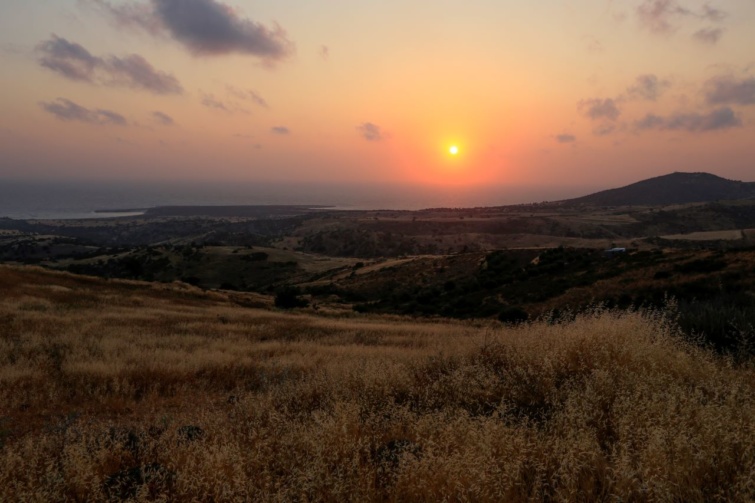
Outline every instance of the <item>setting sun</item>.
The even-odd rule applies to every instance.
[[[454,145],[449,148],[449,153],[454,156],[458,154],[459,150],[457,146],[455,145]]]

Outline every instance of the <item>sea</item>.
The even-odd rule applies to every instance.
[[[157,182],[115,181],[0,180],[0,217],[25,220],[34,219],[77,219],[137,216],[149,208],[161,206],[286,205],[322,206],[346,210],[416,210],[434,208],[470,208],[535,203],[577,197],[595,191],[586,187],[523,186],[429,187],[369,184],[319,184],[295,182],[217,182],[161,181]]]

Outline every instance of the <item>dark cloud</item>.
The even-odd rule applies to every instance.
[[[663,130],[697,132],[704,132],[729,129],[742,126],[742,121],[734,112],[730,107],[723,107],[706,114],[695,113],[685,114],[680,113],[665,117],[650,114],[635,123],[636,128],[640,130]]]
[[[231,7],[215,0],[150,0],[146,3],[131,2],[123,5],[114,6],[108,0],[84,0],[93,5],[113,19],[120,26],[133,27],[138,26],[153,34],[165,33],[180,43],[195,55],[220,55],[234,53],[248,54],[258,57],[269,64],[285,59],[293,53],[294,47],[283,29],[276,25],[271,28],[241,16]]]
[[[578,104],[578,108],[583,115],[593,120],[608,120],[615,121],[620,116],[621,112],[613,99],[607,98],[609,99],[597,99],[581,100]]]
[[[673,0],[645,0],[637,9],[636,13],[642,25],[650,31],[657,34],[667,34],[677,29],[673,21],[680,16],[686,16],[692,13],[690,11],[681,7]]]
[[[68,79],[102,85],[113,86],[121,86],[146,90],[158,94],[182,94],[183,89],[179,82],[173,75],[156,70],[148,61],[138,54],[133,54],[122,57],[113,56],[103,57],[94,56],[85,48],[79,44],[71,42],[54,34],[50,40],[40,43],[37,47],[40,65]]]
[[[106,61],[107,66],[105,68],[112,78],[114,83],[121,85],[148,90],[158,94],[180,94],[184,91],[177,79],[172,75],[158,71],[147,61],[141,56],[137,54],[132,54],[122,58],[114,57],[109,57]]]
[[[698,41],[702,43],[710,45],[714,45],[718,43],[723,34],[724,30],[721,28],[704,28],[697,31],[693,34],[693,38]]]
[[[83,46],[68,41],[55,35],[49,40],[38,44],[36,49],[40,56],[38,61],[40,65],[57,73],[69,79],[93,83],[95,70],[104,63],[101,59],[90,54]]]
[[[153,111],[152,116],[156,121],[162,125],[167,126],[171,126],[175,124],[174,119],[170,116],[162,112],[158,111]]]
[[[330,56],[330,50],[328,46],[323,44],[320,48],[319,53],[320,57],[325,60],[328,60]]]
[[[365,140],[372,141],[380,141],[384,139],[384,135],[379,126],[373,123],[369,122],[365,122],[356,128],[359,133]]]
[[[572,143],[576,141],[576,136],[575,136],[571,134],[560,134],[555,137],[556,141],[560,143]]]
[[[66,99],[60,98],[53,102],[43,102],[39,104],[45,111],[64,121],[77,121],[91,124],[106,125],[114,125],[125,126],[127,123],[125,117],[113,111],[102,109],[91,110]]]
[[[637,77],[634,84],[627,89],[628,97],[654,101],[662,94],[665,89],[669,87],[670,83],[665,80],[661,80],[656,76],[652,74],[645,74]]]
[[[751,105],[755,104],[755,78],[748,78],[741,80],[726,76],[719,76],[711,79],[706,82],[704,87],[706,100],[709,104],[718,105],[728,104],[743,105]]]
[[[271,128],[271,133],[279,135],[289,135],[290,131],[288,127],[280,126],[276,126]]]

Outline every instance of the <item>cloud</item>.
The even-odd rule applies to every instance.
[[[265,99],[256,92],[252,90],[244,90],[236,88],[230,85],[226,85],[226,91],[230,94],[236,98],[246,101],[250,101],[263,108],[269,108],[269,106]]]
[[[639,130],[663,130],[697,132],[705,132],[728,129],[742,126],[742,121],[734,112],[730,107],[722,107],[706,114],[692,113],[686,114],[680,113],[665,117],[649,114],[635,123],[635,127]]]
[[[330,50],[328,46],[326,45],[321,45],[319,50],[319,54],[322,59],[327,60],[329,59],[330,55]]]
[[[667,80],[659,80],[658,77],[652,74],[645,74],[637,77],[634,84],[627,89],[628,97],[642,99],[652,101],[656,101],[657,99],[670,84]]]
[[[138,54],[133,54],[122,57],[113,56],[99,57],[93,55],[81,45],[52,34],[51,39],[38,44],[36,50],[39,55],[39,65],[71,80],[107,86],[120,86],[145,90],[158,94],[181,94],[183,89],[180,83],[173,75],[156,70],[148,61]]]
[[[153,111],[152,116],[156,121],[162,125],[167,126],[171,126],[175,124],[174,119],[170,116],[162,112],[158,111]]]
[[[264,99],[254,91],[249,91],[249,96],[252,101],[261,107],[266,108],[268,108],[268,104],[265,99]]]
[[[157,35],[161,33],[163,28],[158,18],[155,17],[153,7],[149,4],[130,2],[117,5],[112,5],[108,0],[79,0],[79,3],[93,7],[105,15],[117,26],[123,28],[128,28],[145,30],[153,35]]]
[[[723,34],[724,30],[721,28],[704,28],[697,31],[693,34],[693,38],[698,41],[705,44],[711,45],[715,45],[719,41]]]
[[[271,133],[278,135],[289,135],[291,132],[288,127],[282,126],[276,126],[271,128]]]
[[[69,79],[93,83],[95,70],[104,63],[101,59],[93,56],[83,46],[68,41],[53,34],[50,40],[38,44],[36,50],[40,55],[39,62],[41,66],[53,71]]]
[[[132,2],[116,6],[105,0],[84,0],[109,16],[117,25],[127,27],[139,27],[154,35],[166,34],[181,44],[194,55],[222,55],[236,53],[252,55],[258,57],[269,64],[285,59],[293,53],[294,45],[287,37],[286,32],[278,25],[269,28],[262,24],[240,16],[238,12],[229,6],[216,0],[150,0],[146,3],[138,3]]]
[[[612,133],[616,130],[616,125],[611,123],[603,123],[593,129],[593,134],[597,136],[606,136]]]
[[[206,107],[224,111],[231,112],[231,111],[226,105],[226,104],[216,98],[211,94],[202,94],[201,104]]]
[[[651,32],[657,34],[667,34],[672,32],[677,28],[674,24],[674,19],[680,16],[686,16],[692,13],[690,11],[681,7],[673,0],[645,0],[637,9],[636,13],[642,25]]]
[[[709,104],[716,105],[728,104],[743,105],[751,105],[755,104],[755,78],[748,78],[741,80],[737,80],[733,77],[719,76],[711,79],[706,82],[704,87],[706,100]]]
[[[615,121],[619,117],[621,113],[614,100],[609,98],[610,99],[597,99],[581,100],[578,104],[578,108],[583,115],[593,120],[608,120]]]
[[[91,110],[64,98],[59,98],[53,102],[41,102],[40,105],[45,111],[64,121],[77,121],[91,124],[104,125],[114,125],[125,126],[127,123],[125,117],[113,111],[102,109]]]
[[[641,24],[652,33],[664,35],[674,32],[678,27],[678,20],[682,18],[691,17],[710,22],[717,23],[722,21],[727,15],[724,11],[705,3],[700,11],[693,11],[681,6],[674,0],[644,0],[642,4],[637,7],[636,13]],[[698,38],[707,36],[714,39],[713,44],[721,35],[723,31],[710,28],[697,31],[693,37]],[[710,42],[704,39],[703,41]]]
[[[576,136],[575,136],[571,134],[561,134],[556,136],[555,137],[556,141],[560,143],[572,143],[576,141]]]
[[[370,141],[380,141],[385,138],[384,134],[379,126],[373,123],[369,122],[365,122],[356,128],[359,133],[365,140]]]
[[[702,9],[702,13],[698,16],[704,19],[713,22],[719,22],[723,20],[727,15],[727,13],[717,8],[713,7],[712,8],[709,4],[705,4]]]

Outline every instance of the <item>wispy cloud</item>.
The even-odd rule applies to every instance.
[[[275,126],[270,129],[271,133],[278,135],[289,135],[291,132],[289,128],[284,126]]]
[[[663,130],[697,132],[705,132],[723,130],[734,128],[742,126],[742,121],[730,107],[723,107],[707,113],[679,113],[664,117],[652,114],[648,114],[642,119],[635,123],[635,127],[639,130]]]
[[[576,136],[571,134],[560,134],[555,136],[556,141],[560,143],[572,143],[576,142]]]
[[[636,8],[636,14],[642,26],[652,33],[660,35],[669,35],[678,29],[683,19],[688,18],[700,20],[710,23],[719,23],[727,17],[726,12],[707,3],[699,10],[694,10],[684,7],[675,0],[645,0]],[[723,33],[723,29],[705,28],[694,33],[693,38],[706,43],[716,43]]]
[[[657,34],[667,34],[673,32],[676,28],[675,20],[681,16],[687,16],[691,14],[689,10],[680,6],[673,0],[645,0],[642,4],[637,7],[637,15],[642,25],[651,32]]]
[[[608,120],[615,121],[620,116],[621,112],[614,99],[609,98],[607,99],[595,99],[581,100],[578,104],[579,111],[585,116],[593,120]]]
[[[718,43],[722,36],[725,31],[721,28],[704,28],[697,31],[693,34],[693,38],[698,41],[705,44],[710,45],[714,45]]]
[[[169,115],[159,111],[154,111],[152,114],[153,119],[163,126],[171,126],[175,124],[174,119]]]
[[[256,91],[250,90],[245,90],[236,88],[230,85],[226,85],[226,89],[227,93],[238,99],[245,101],[250,101],[259,106],[263,108],[269,108],[267,101],[260,95]]]
[[[61,120],[68,121],[76,121],[90,124],[101,125],[112,125],[125,126],[127,122],[124,116],[112,111],[104,109],[89,109],[64,98],[59,98],[53,102],[40,102],[42,109]]]
[[[212,94],[208,94],[204,93],[206,94],[202,94],[201,100],[201,104],[206,107],[214,109],[228,112],[232,111],[226,104],[218,99]]]
[[[384,139],[384,134],[379,126],[370,122],[366,122],[361,124],[356,128],[359,133],[365,140],[372,141],[380,141]]]
[[[270,65],[286,58],[294,52],[294,44],[289,40],[285,31],[278,25],[269,27],[241,16],[237,11],[228,5],[215,0],[150,0],[146,2],[129,2],[124,4],[114,5],[107,0],[83,0],[108,15],[117,25],[127,27],[139,27],[152,34],[166,34],[181,44],[194,55],[221,55],[233,53],[254,55]]]
[[[181,94],[183,89],[180,83],[173,75],[157,70],[144,58],[136,53],[121,57],[113,56],[99,57],[93,55],[81,45],[52,34],[51,39],[38,44],[36,50],[39,56],[38,62],[42,66],[68,79],[98,85],[127,87],[145,90],[158,94]]]
[[[709,104],[718,105],[724,104],[745,105],[751,105],[755,104],[755,78],[747,78],[738,80],[730,76],[717,76],[707,81],[704,86],[706,100]]]
[[[631,98],[641,99],[651,101],[656,101],[660,96],[670,85],[669,81],[659,79],[656,75],[650,74],[644,74],[637,77],[634,84],[627,89],[627,96]]]

